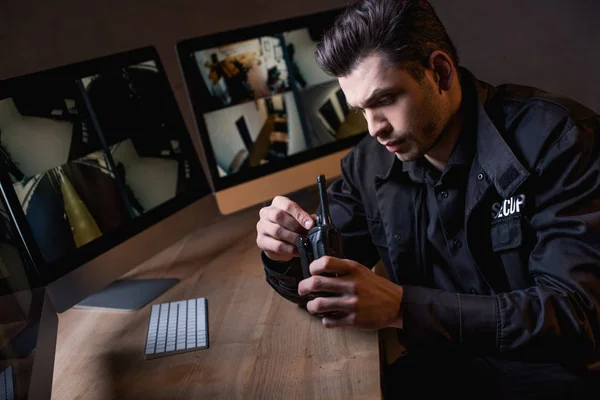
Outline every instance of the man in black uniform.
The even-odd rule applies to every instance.
[[[578,398],[591,393],[600,352],[600,117],[584,106],[535,88],[512,85],[493,86],[478,80],[459,64],[456,50],[430,4],[417,0],[365,0],[348,7],[318,45],[316,57],[321,69],[338,78],[349,105],[365,115],[370,133],[341,163],[342,176],[327,189],[334,225],[342,232],[344,259],[323,257],[310,264],[311,278],[302,280],[295,247],[297,237],[314,224],[309,214],[289,199],[281,196],[261,210],[257,239],[264,261],[268,283],[285,298],[304,305],[311,314],[337,311],[338,317],[323,317],[324,327],[348,326],[363,329],[396,328],[409,351],[385,370],[386,393],[389,397],[404,395],[409,388],[416,388],[421,396],[438,392],[476,398]],[[369,270],[381,258],[390,276],[389,281]],[[334,292],[335,296],[306,301],[308,292]],[[337,277],[318,276],[324,272],[337,273]]]

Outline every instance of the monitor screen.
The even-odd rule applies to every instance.
[[[54,280],[211,192],[156,51],[150,47],[86,61],[5,81],[0,84],[0,146],[1,184],[27,244],[33,244],[31,251],[46,282]]]
[[[220,190],[288,168],[353,146],[367,134],[367,124],[362,114],[349,110],[344,94],[335,78],[325,74],[315,62],[316,45],[339,9],[327,12],[186,40],[178,44],[178,52],[200,134],[216,190]]]

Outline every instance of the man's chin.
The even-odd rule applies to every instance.
[[[414,161],[422,157],[423,156],[422,154],[414,153],[406,153],[396,152],[394,153],[399,160],[403,162],[409,162]]]

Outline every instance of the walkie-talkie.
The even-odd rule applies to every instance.
[[[316,218],[315,225],[311,228],[306,236],[301,236],[297,241],[297,247],[300,254],[300,258],[303,276],[305,279],[311,276],[309,268],[312,261],[326,255],[339,258],[343,257],[341,238],[340,234],[333,224],[331,219],[326,191],[326,181],[324,175],[318,175],[317,180],[321,205],[320,214]],[[321,292],[319,293],[311,293],[308,297],[332,296],[332,293]],[[335,276],[335,274],[323,274],[323,276]]]

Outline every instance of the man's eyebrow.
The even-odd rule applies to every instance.
[[[386,95],[393,91],[395,89],[388,87],[384,87],[382,88],[378,88],[372,91],[368,98],[364,101],[364,107],[368,107],[377,101],[380,96]],[[349,108],[354,111],[358,111],[362,110],[362,108],[357,106],[354,106],[348,103],[347,103]]]

